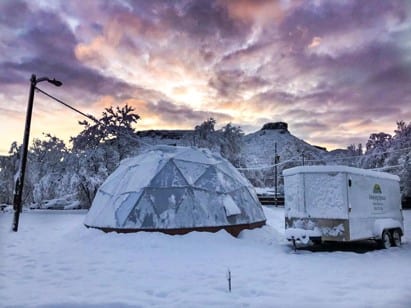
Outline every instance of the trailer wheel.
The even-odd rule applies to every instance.
[[[392,244],[393,246],[397,246],[397,247],[401,245],[401,234],[399,230],[398,229],[394,229],[392,232]]]
[[[322,244],[322,242],[321,238],[315,238],[311,239],[311,240],[313,244],[314,245],[318,246]]]
[[[383,249],[387,249],[391,247],[392,240],[390,232],[386,230],[384,230],[382,234],[381,240],[380,242],[381,246]]]

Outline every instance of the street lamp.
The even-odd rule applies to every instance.
[[[13,199],[14,215],[12,229],[16,233],[18,230],[19,218],[22,207],[22,195],[24,183],[25,170],[26,166],[28,148],[30,129],[34,96],[34,92],[36,88],[37,83],[44,81],[47,81],[52,84],[58,87],[62,85],[62,82],[55,79],[51,79],[47,77],[42,77],[37,79],[35,74],[32,74],[30,81],[30,88],[29,97],[26,115],[26,120],[25,124],[24,137],[22,147],[21,157],[17,176],[15,179],[14,197]]]

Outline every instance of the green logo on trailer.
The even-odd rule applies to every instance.
[[[373,189],[373,193],[376,194],[382,194],[382,192],[381,188],[379,184],[375,184]]]

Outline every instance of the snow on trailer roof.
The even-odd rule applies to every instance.
[[[330,165],[324,166],[302,166],[290,168],[283,171],[283,176],[289,176],[301,173],[324,173],[335,172],[348,173],[366,176],[376,177],[377,178],[386,179],[398,181],[400,180],[398,176],[388,173],[379,171],[375,171],[371,170],[339,165]]]

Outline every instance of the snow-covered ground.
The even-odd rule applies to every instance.
[[[243,231],[237,239],[222,231],[215,234],[194,232],[183,236],[171,236],[157,233],[109,234],[83,227],[85,212],[77,211],[31,211],[22,213],[19,233],[11,233],[12,213],[0,213],[0,306],[95,307],[355,307],[411,307],[411,211],[404,211],[406,233],[402,247],[385,250],[371,250],[365,253],[357,253],[353,251],[316,251],[300,250],[295,253],[283,238],[283,208],[264,208],[269,224],[261,229]],[[228,291],[227,272],[229,268],[232,276],[232,293]]]

